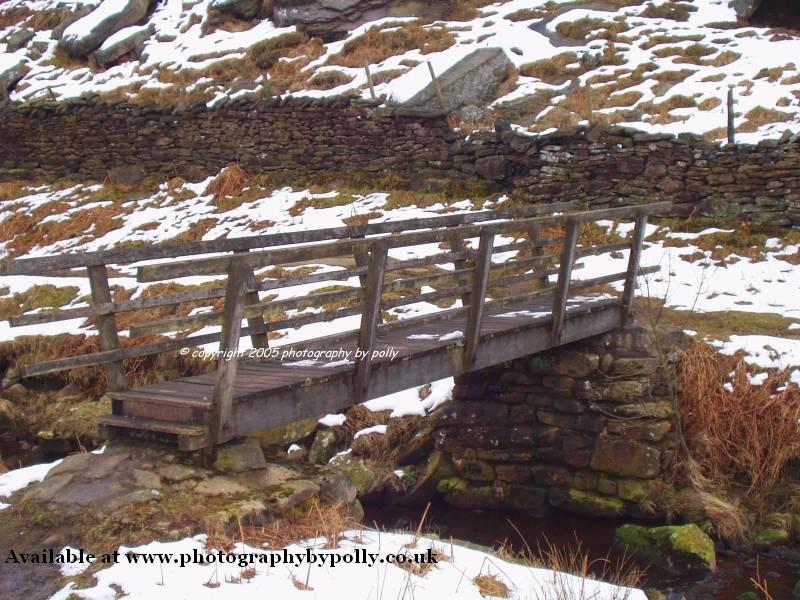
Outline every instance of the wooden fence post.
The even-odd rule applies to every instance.
[[[735,120],[734,105],[735,103],[734,98],[733,85],[729,85],[727,95],[727,141],[732,144],[735,143]]]
[[[436,96],[441,109],[446,109],[445,101],[439,80],[435,73],[434,69],[430,61],[428,61],[427,64]]]
[[[357,348],[363,353],[360,359],[356,361],[353,381],[354,403],[363,402],[367,394],[372,358],[372,352],[375,348],[377,333],[377,328],[380,318],[381,304],[385,270],[388,248],[385,242],[377,241],[371,245],[365,298],[364,300]]]
[[[365,66],[364,66],[371,97],[372,101],[377,100],[377,97],[375,92],[373,79],[372,76],[369,65],[369,61],[365,59]]]
[[[236,376],[238,361],[237,355],[244,307],[244,298],[249,285],[248,280],[252,272],[248,264],[241,257],[234,257],[230,264],[226,289],[223,325],[219,348],[221,355],[218,362],[211,417],[209,428],[211,448],[228,440],[233,401],[233,388]]]
[[[557,283],[553,299],[551,340],[553,345],[558,345],[560,340],[566,311],[566,307],[572,270],[575,258],[577,241],[579,236],[581,223],[577,218],[570,218],[567,222],[567,227],[564,239]]]
[[[624,287],[622,303],[622,325],[627,323],[631,315],[636,284],[636,279],[638,271],[648,216],[643,210],[637,214],[631,242],[631,247]]]
[[[485,229],[481,232],[478,255],[470,298],[469,311],[467,317],[465,333],[464,370],[469,370],[475,359],[477,348],[480,341],[480,334],[485,304],[486,294],[488,287],[489,274],[495,234],[492,229]]]
[[[92,304],[111,303],[112,299],[105,265],[93,265],[87,267],[87,274],[90,285]],[[105,351],[116,350],[120,348],[115,317],[112,313],[96,315],[96,326],[99,337],[101,350]],[[122,359],[105,365],[104,369],[107,379],[109,391],[118,391],[128,388]]]
[[[587,80],[586,86],[587,100],[587,111],[588,115],[587,118],[589,125],[593,125],[593,115],[592,94],[592,90],[591,83]]]

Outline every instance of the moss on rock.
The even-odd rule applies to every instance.
[[[713,541],[695,524],[676,526],[648,527],[627,524],[617,528],[614,542],[665,568],[710,571],[716,571],[716,555]]]

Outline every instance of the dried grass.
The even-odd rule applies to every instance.
[[[245,187],[250,183],[250,177],[237,163],[232,163],[225,167],[209,184],[203,193],[213,195],[217,202],[227,197],[234,197],[240,195]]]
[[[557,545],[546,539],[533,550],[514,525],[509,521],[522,539],[525,549],[522,553],[516,552],[506,545],[501,547],[500,557],[523,561],[536,567],[551,570],[550,589],[543,594],[537,592],[536,600],[592,600],[595,596],[595,591],[587,584],[587,580],[599,580],[611,583],[620,587],[613,592],[612,600],[627,600],[633,591],[642,583],[646,570],[641,568],[625,553],[617,560],[611,558],[610,551],[604,558],[592,559],[576,535],[574,544]],[[575,575],[584,579],[576,583],[567,575]]]
[[[388,31],[377,27],[372,27],[364,34],[346,43],[339,53],[330,57],[326,64],[358,68],[363,68],[365,62],[378,63],[392,56],[399,55],[414,49],[419,49],[422,54],[442,51],[452,46],[456,42],[454,37],[445,27],[424,27],[417,23],[411,23]]]
[[[784,371],[770,373],[762,385],[750,385],[748,371],[742,356],[723,356],[706,343],[695,343],[684,354],[678,366],[678,380],[681,387],[681,412],[686,442],[702,476],[708,481],[728,487],[741,486],[750,494],[762,493],[773,487],[781,478],[789,462],[800,453],[800,389],[794,384],[788,383],[789,373]]]
[[[261,527],[245,527],[241,529],[240,538],[226,542],[243,541],[251,545],[257,545],[269,548],[281,548],[311,538],[324,537],[327,541],[324,547],[329,549],[336,548],[344,538],[344,532],[361,526],[347,514],[344,506],[340,503],[320,506],[316,501],[312,501],[302,508],[297,507],[279,519]]]
[[[479,575],[472,579],[473,584],[477,586],[479,592],[482,596],[493,597],[508,598],[510,590],[506,584],[495,575]]]

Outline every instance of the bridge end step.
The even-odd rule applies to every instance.
[[[184,424],[167,421],[120,415],[103,415],[98,418],[98,424],[105,429],[111,437],[119,435],[134,437],[151,434],[166,441],[176,441],[180,450],[185,451],[193,451],[206,447],[208,443],[208,431],[206,427],[199,425]]]

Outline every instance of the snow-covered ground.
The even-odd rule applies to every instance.
[[[424,53],[419,48],[398,49],[396,54],[370,64],[377,94],[399,101],[408,98],[431,80],[425,62],[430,62],[439,74],[470,51],[483,47],[501,47],[522,74],[496,106],[544,92],[550,99],[525,118],[534,123],[553,117],[552,111],[565,111],[578,120],[585,118],[575,106],[574,97],[591,80],[594,91],[595,113],[648,131],[708,133],[715,139],[724,138],[725,96],[730,85],[734,88],[741,129],[737,140],[744,142],[779,136],[787,129],[796,131],[800,122],[800,76],[793,58],[800,55],[800,36],[739,24],[727,0],[697,0],[683,4],[662,0],[604,10],[595,3],[510,0],[485,6],[472,21],[438,21],[424,27],[448,29],[454,44],[440,51]],[[29,70],[11,97],[17,100],[48,97],[63,98],[122,90],[131,97],[148,90],[172,89],[183,94],[206,89],[210,105],[226,97],[281,88],[283,71],[253,70],[246,51],[260,42],[295,32],[295,27],[276,28],[269,20],[255,21],[242,31],[228,31],[208,25],[209,1],[164,0],[148,19],[156,33],[145,43],[142,56],[99,70],[79,62],[64,66],[56,54],[56,42],[47,28],[36,32],[32,43],[43,50],[32,53],[23,48],[11,53],[5,38],[22,25],[28,25],[41,13],[71,6],[61,0],[6,0],[0,12],[26,8],[35,13],[0,29],[0,67],[23,62]],[[345,94],[370,96],[364,67],[339,66],[341,50],[375,27],[391,30],[414,19],[384,19],[359,26],[344,40],[316,46],[309,54],[282,60],[307,62],[292,82],[295,95],[319,96]],[[560,80],[525,70],[524,65],[555,58],[571,73]],[[313,89],[313,75],[331,73],[348,82],[326,90]],[[217,81],[210,67],[222,65],[223,78]],[[579,66],[583,57],[588,58],[588,71]]]

